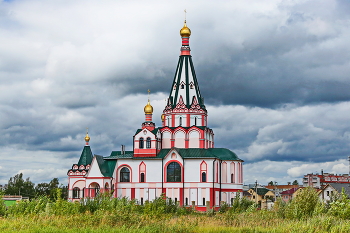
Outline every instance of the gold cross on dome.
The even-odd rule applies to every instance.
[[[86,129],[86,133],[88,134],[88,126]]]
[[[149,102],[150,90],[150,89],[148,89],[148,100]]]
[[[185,22],[186,20],[186,13],[187,13],[186,9],[184,10],[185,16]]]

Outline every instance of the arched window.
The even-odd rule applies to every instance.
[[[151,148],[151,138],[149,137],[147,137],[146,142],[146,148],[149,148],[147,149]]]
[[[167,167],[167,182],[181,182],[181,169],[180,165],[176,162],[171,162]]]
[[[139,148],[142,149],[144,148],[144,139],[141,137],[139,140]]]
[[[78,187],[74,187],[76,188],[73,188],[73,199],[75,199],[80,198],[80,189]]]
[[[128,168],[127,167],[123,167],[120,171],[120,182],[130,182],[130,172]]]
[[[194,125],[197,126],[197,117],[195,117],[194,120]]]
[[[201,177],[199,178],[201,178],[201,182],[207,182],[207,165],[205,161],[202,161],[201,165],[200,163],[200,170],[201,174],[200,172]]]
[[[182,126],[182,117],[179,117],[179,126]]]
[[[206,182],[206,172],[202,172],[202,182]]]
[[[168,124],[167,126],[170,127],[170,117],[167,118]]]
[[[141,173],[140,178],[140,182],[145,182],[145,173]]]
[[[181,84],[181,89],[184,89],[184,84]]]
[[[87,196],[88,197],[95,197],[99,194],[100,190],[100,186],[99,184],[94,182],[95,183],[91,183],[89,186],[88,191],[89,192]]]

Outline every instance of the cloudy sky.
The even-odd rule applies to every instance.
[[[84,144],[85,129],[89,126],[90,142],[93,153],[108,156],[112,150],[118,150],[123,143],[131,151],[132,137],[144,120],[143,106],[147,103],[147,89],[151,89],[151,102],[154,108],[154,122],[159,125],[165,99],[169,93],[179,54],[181,43],[179,31],[183,25],[184,9],[187,9],[187,22],[192,32],[190,43],[198,80],[209,114],[208,125],[214,130],[216,147],[229,148],[245,161],[244,170],[244,182],[265,184],[272,180],[282,184],[296,179],[300,182],[303,174],[319,172],[348,173],[349,168],[347,159],[350,153],[350,2],[345,0],[308,0],[184,1],[50,0],[16,0],[8,1],[0,0],[0,184],[7,183],[9,177],[22,172],[34,182],[47,182],[57,176],[63,184],[67,182],[66,173],[73,163],[77,162]]]

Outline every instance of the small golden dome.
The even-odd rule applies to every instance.
[[[144,108],[145,115],[146,114],[152,114],[153,112],[153,107],[151,106],[149,100],[147,104]]]
[[[161,120],[164,121],[165,119],[165,115],[163,113],[161,116]]]
[[[181,37],[189,37],[191,34],[191,30],[187,27],[186,22],[186,20],[185,20],[183,28],[180,30],[180,33]]]
[[[90,141],[90,136],[89,138],[88,132],[85,137],[85,141],[88,142]]]

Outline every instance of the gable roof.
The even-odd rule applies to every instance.
[[[341,194],[343,187],[345,192],[349,197],[350,195],[350,188],[349,184],[345,183],[329,183],[328,185],[332,186],[339,194],[340,192]]]
[[[87,166],[85,165],[91,164],[93,156],[90,146],[86,145],[83,150],[78,163],[78,166],[83,165]]]
[[[286,190],[280,193],[282,195],[291,195],[299,188],[292,188],[288,190]]]
[[[255,193],[256,191],[258,195],[265,195],[267,192],[272,191],[266,188],[251,188],[251,191],[252,189]]]
[[[96,159],[97,162],[101,172],[104,176],[105,177],[112,177],[114,169],[116,164],[116,160],[104,160],[103,156],[95,155]]]
[[[157,133],[159,129],[160,128],[155,128],[157,129],[151,130],[153,131],[146,129],[152,133],[152,134],[157,135]],[[136,135],[140,132],[144,130],[145,129],[137,129],[135,135]]]

